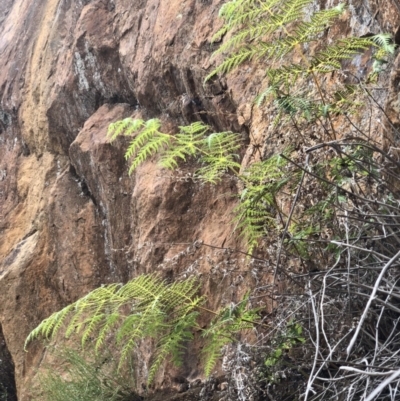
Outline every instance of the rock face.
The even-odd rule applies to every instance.
[[[6,355],[8,376],[15,365],[15,378],[19,401],[30,400],[29,384],[43,357],[41,345],[36,343],[27,354],[22,349],[27,334],[46,316],[103,283],[125,281],[139,273],[160,270],[163,274],[178,277],[189,269],[207,275],[205,290],[213,304],[234,299],[244,275],[224,275],[215,266],[229,265],[229,256],[216,253],[206,246],[187,248],[197,240],[216,246],[236,246],[238,241],[231,235],[230,219],[236,185],[230,181],[217,187],[199,186],[185,179],[185,169],[190,172],[190,166],[184,166],[181,179],[172,178],[149,162],[129,178],[123,154],[126,143],[108,144],[105,135],[110,122],[132,115],[162,118],[166,128],[201,120],[219,130],[232,130],[258,141],[268,136],[268,121],[252,104],[261,70],[249,68],[244,73],[204,86],[203,79],[212,66],[210,59],[213,47],[209,40],[220,24],[217,16],[222,0],[183,1],[139,0],[2,0],[0,4],[0,329],[0,359]],[[397,0],[387,0],[383,6],[378,0],[353,0],[352,28],[358,34],[383,31],[394,32],[400,22]],[[199,376],[198,362],[193,358],[185,372],[189,379]],[[268,138],[272,150],[277,139]]]

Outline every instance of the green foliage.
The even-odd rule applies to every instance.
[[[372,77],[380,72],[394,48],[389,36],[382,34],[364,38],[345,38],[321,47],[313,45],[344,11],[344,5],[312,13],[307,9],[312,0],[234,0],[226,3],[219,12],[225,23],[214,39],[218,40],[230,34],[215,53],[226,58],[206,77],[207,81],[217,74],[229,72],[248,61],[261,61],[267,63],[266,74],[270,85],[258,96],[257,102],[260,106],[267,98],[272,98],[278,111],[277,123],[283,114],[295,123],[298,114],[309,122],[348,111],[355,107],[353,96],[357,91],[357,86],[337,84],[329,92],[322,87],[320,76],[340,70],[343,62],[373,47]],[[177,134],[163,133],[159,119],[144,120],[128,118],[110,125],[108,135],[110,142],[122,135],[132,138],[124,156],[130,160],[130,174],[142,163],[157,154],[160,166],[169,169],[177,168],[180,162],[195,161],[200,165],[194,176],[204,182],[215,183],[227,172],[233,172],[241,184],[240,202],[235,210],[237,228],[245,239],[251,254],[268,231],[277,227],[277,212],[285,234],[284,244],[295,251],[302,261],[310,260],[314,256],[309,241],[332,224],[335,208],[345,201],[337,188],[351,179],[355,180],[374,176],[375,172],[369,167],[372,156],[363,146],[352,146],[316,167],[321,175],[322,199],[307,211],[295,216],[290,215],[285,225],[276,200],[284,188],[297,185],[301,175],[288,170],[289,151],[252,164],[239,174],[240,166],[239,160],[240,136],[231,132],[215,133],[200,121],[180,128]],[[179,367],[187,344],[194,339],[194,330],[202,331],[205,343],[203,351],[206,376],[211,374],[224,346],[236,340],[241,332],[252,328],[259,319],[258,311],[249,307],[249,293],[240,302],[216,312],[204,308],[205,298],[197,295],[199,287],[193,279],[168,284],[152,274],[138,277],[124,285],[115,284],[101,287],[46,319],[27,337],[26,344],[39,337],[52,338],[63,328],[66,336],[80,335],[82,348],[90,342],[98,352],[112,336],[119,350],[118,369],[130,358],[143,339],[152,339],[157,346],[149,367],[148,381],[152,382],[163,363],[168,359]],[[265,366],[270,369],[281,364],[285,353],[305,342],[302,325],[290,321],[280,335],[273,340],[273,351],[265,358]],[[84,361],[70,360],[77,374],[71,373],[74,391],[81,392],[84,400],[102,399],[103,384],[97,380],[96,372],[89,368],[80,374]],[[47,379],[48,394],[56,394],[51,388],[63,388],[59,377],[50,373]],[[197,324],[199,315],[206,312],[214,314],[214,318],[208,327],[200,329]],[[61,390],[71,399],[80,399],[68,390]],[[324,187],[322,183],[330,181],[333,186]],[[82,389],[84,379],[91,384]],[[54,400],[65,400],[53,395]]]
[[[285,115],[299,129],[296,119],[299,115],[309,123],[321,119],[328,119],[333,132],[332,116],[352,113],[361,104],[355,100],[358,86],[336,82],[330,86],[322,76],[340,70],[344,60],[349,60],[368,49],[373,48],[374,65],[371,74],[376,75],[396,48],[388,34],[381,34],[360,38],[352,37],[316,44],[335,21],[344,14],[345,7],[342,3],[333,8],[312,12],[310,6],[313,0],[232,0],[221,6],[220,15],[225,25],[214,35],[214,41],[224,39],[214,55],[223,56],[223,61],[206,77],[206,81],[221,73],[226,74],[248,61],[261,61],[267,65],[266,74],[270,85],[256,98],[258,106],[268,99],[273,99],[278,112],[273,123],[277,125]],[[281,212],[277,206],[276,198],[289,181],[296,181],[296,174],[285,174],[278,156],[256,163],[239,176],[240,165],[237,153],[239,146],[238,135],[230,132],[214,133],[209,134],[209,127],[197,122],[186,127],[179,127],[180,131],[173,136],[159,132],[160,122],[156,120],[143,121],[125,119],[110,126],[109,135],[111,141],[121,134],[135,136],[126,153],[126,157],[132,159],[130,172],[154,153],[160,154],[160,166],[167,168],[176,168],[179,162],[193,158],[202,165],[194,175],[205,182],[216,183],[226,171],[230,171],[237,175],[244,188],[240,195],[240,202],[236,210],[235,222],[247,242],[250,254],[269,229],[276,226],[275,215]],[[293,241],[299,241],[297,247],[302,256],[307,254],[299,248],[305,247],[304,240],[317,231],[316,227],[306,225],[304,229],[292,231]]]
[[[259,241],[266,233],[266,228],[275,226],[276,201],[276,197],[279,191],[291,180],[296,176],[290,176],[285,169],[288,162],[279,155],[275,155],[264,161],[260,162],[254,163],[246,169],[240,177],[245,185],[244,189],[240,195],[240,202],[235,210],[237,226],[249,247],[250,254],[257,245]],[[289,154],[290,150],[283,153]]]
[[[77,352],[71,349],[65,349],[55,354],[63,361],[61,372],[54,370],[54,367],[49,367],[40,375],[40,388],[42,393],[40,397],[40,401],[131,401],[135,400],[132,393],[133,383],[120,375],[116,374],[115,369],[110,368],[108,361],[104,357],[95,359],[88,360]]]
[[[109,125],[108,136],[111,142],[120,135],[134,136],[125,154],[125,159],[132,159],[129,173],[133,172],[140,164],[156,153],[160,155],[160,166],[170,169],[176,168],[179,160],[186,161],[190,158],[196,159],[202,166],[197,173],[197,177],[203,181],[215,183],[220,180],[222,175],[229,171],[236,172],[240,167],[236,153],[240,146],[239,136],[231,132],[210,133],[210,128],[200,122],[196,122],[188,126],[179,127],[180,131],[174,135],[165,134],[159,131],[161,124],[158,118],[146,121],[129,118]]]
[[[235,336],[239,333],[245,330],[252,329],[254,326],[254,322],[259,321],[258,309],[253,309],[248,307],[249,299],[249,293],[247,293],[241,302],[235,305],[233,304],[221,310],[213,320],[208,328],[204,330],[203,335],[207,339],[203,352],[205,363],[205,372],[206,376],[210,375],[220,355],[222,347],[235,341]]]
[[[199,285],[191,278],[180,282],[168,283],[153,275],[141,275],[124,285],[114,284],[100,287],[79,300],[47,318],[29,334],[26,344],[39,337],[53,338],[62,326],[66,337],[76,334],[80,336],[82,348],[89,343],[98,351],[104,344],[106,338],[112,334],[119,350],[119,359],[118,368],[120,369],[123,363],[131,358],[134,350],[142,339],[149,338],[156,340],[156,349],[149,368],[148,382],[152,381],[161,365],[169,358],[174,364],[179,365],[187,342],[193,339],[193,331],[197,326],[197,319],[199,312],[207,310],[202,307],[205,301],[204,297],[197,296]],[[206,336],[209,340],[209,346],[213,353],[205,356],[206,371],[210,372],[215,364],[221,348],[227,342],[219,342],[221,336],[232,340],[232,334],[244,329],[253,327],[257,314],[255,310],[248,309],[248,297],[231,310],[231,317],[227,317],[225,309],[219,313],[213,312],[216,316],[210,329]]]
[[[214,36],[214,40],[219,40],[227,33],[232,34],[220,46],[213,55],[223,55],[223,61],[206,77],[206,81],[218,74],[226,74],[248,61],[261,61],[267,65],[266,74],[269,79],[269,85],[258,97],[256,103],[260,105],[266,98],[273,97],[280,112],[278,118],[283,114],[293,115],[298,113],[308,120],[321,116],[326,117],[332,108],[337,112],[341,110],[334,96],[330,100],[325,92],[322,96],[319,76],[334,72],[341,69],[343,61],[350,59],[369,48],[375,48],[374,61],[371,78],[380,72],[389,55],[393,54],[395,47],[389,34],[381,34],[363,38],[351,37],[339,40],[330,44],[326,40],[324,47],[316,47],[311,44],[320,39],[326,29],[344,13],[344,3],[332,8],[310,13],[311,0],[234,0],[228,2],[221,8],[220,15],[224,21],[224,27]],[[309,76],[319,88],[317,97],[306,83]],[[301,79],[303,84],[295,85]],[[279,68],[274,68],[275,63],[279,64]],[[304,52],[307,45],[307,56]]]
[[[269,367],[273,367],[277,365],[281,360],[284,354],[290,350],[294,347],[305,343],[306,340],[303,334],[303,329],[301,325],[290,320],[287,325],[285,330],[278,336],[274,339],[272,344],[273,350],[267,357],[264,362],[265,366]]]
[[[209,133],[209,127],[199,122],[194,123],[188,126],[182,126],[177,134],[171,135],[160,133],[160,120],[143,121],[126,119],[110,125],[108,136],[111,140],[122,134],[136,135],[127,150],[125,158],[133,158],[129,172],[131,172],[148,157],[156,152],[157,145],[163,142],[157,151],[160,157],[159,162],[160,166],[170,169],[177,168],[179,160],[186,161],[191,157],[202,165],[195,174],[195,178],[214,184],[228,171],[234,172],[244,185],[244,189],[240,195],[240,202],[235,210],[237,227],[246,241],[250,253],[265,234],[266,227],[274,226],[276,203],[275,199],[278,193],[289,181],[294,181],[295,175],[289,176],[285,171],[286,161],[278,155],[272,157],[264,161],[255,163],[244,170],[242,174],[238,174],[240,166],[236,152],[240,148],[239,135],[231,132]],[[109,324],[113,324],[115,317],[110,315]],[[288,155],[290,150],[283,153]],[[165,137],[169,140],[159,139]]]
[[[127,118],[109,125],[108,134],[111,141],[122,134],[129,136],[136,134],[135,139],[130,143],[124,157],[127,159],[134,157],[129,170],[130,173],[139,165],[147,159],[168,145],[171,139],[169,135],[160,132],[159,129],[161,125],[159,120],[153,119],[146,121],[139,119],[134,120],[129,118]]]
[[[364,146],[360,145],[344,147],[339,155],[330,159],[327,163],[328,165],[326,169],[334,182],[340,185],[349,180],[349,178],[358,180],[368,176],[378,177],[379,173],[373,161],[373,152]]]

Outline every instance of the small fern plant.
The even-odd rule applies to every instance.
[[[222,309],[211,322],[210,326],[203,331],[203,337],[207,340],[202,352],[204,356],[205,364],[205,371],[206,377],[210,375],[219,357],[223,347],[231,343],[237,334],[253,328],[256,322],[259,321],[259,309],[249,308],[249,299],[250,293],[248,292],[238,304],[232,304]]]
[[[261,62],[267,64],[266,73],[269,83],[268,87],[261,92],[257,99],[259,105],[268,98],[272,98],[279,111],[279,115],[286,114],[292,115],[299,114],[307,119],[322,116],[326,117],[331,109],[341,110],[337,106],[337,92],[344,92],[340,87],[329,95],[329,90],[322,89],[322,76],[341,69],[343,60],[352,59],[355,55],[369,48],[375,48],[372,75],[379,73],[387,59],[394,51],[395,47],[389,34],[380,34],[362,38],[354,37],[344,38],[329,44],[325,41],[325,45],[321,48],[321,39],[326,30],[342,15],[345,9],[344,4],[340,4],[335,7],[315,12],[309,11],[314,0],[233,0],[223,4],[219,14],[224,21],[224,25],[214,36],[214,41],[220,41],[228,32],[231,36],[221,44],[213,56],[222,56],[223,61],[206,77],[206,81],[218,74],[226,74],[247,62]],[[307,82],[308,77],[315,83],[314,89]],[[318,47],[312,44],[319,40]],[[296,85],[302,79],[302,84]],[[280,66],[275,68],[276,63]]]
[[[172,169],[178,167],[178,161],[187,161],[191,158],[195,158],[201,166],[196,175],[200,179],[206,182],[214,183],[220,180],[223,174],[229,171],[236,172],[240,169],[237,152],[240,147],[240,139],[239,135],[229,132],[211,133],[209,127],[200,122],[196,122],[188,126],[181,126],[177,134],[172,135],[160,132],[161,122],[157,119],[145,120],[127,118],[109,125],[108,137],[111,142],[122,134],[133,138],[125,153],[125,158],[131,161],[129,173],[133,172],[138,166],[151,156],[157,153],[160,157],[159,163],[161,167]]]
[[[266,234],[266,230],[276,227],[276,212],[280,213],[276,199],[280,191],[286,186],[295,180],[297,174],[289,174],[287,167],[287,161],[279,155],[275,155],[265,160],[254,163],[244,170],[240,177],[244,185],[244,189],[240,192],[240,201],[235,210],[235,217],[234,219],[241,234],[245,238],[248,248],[248,253],[252,253],[261,240]],[[290,155],[291,150],[287,149],[283,154]]]
[[[221,312],[210,311],[204,307],[205,298],[197,295],[200,285],[192,278],[180,282],[168,283],[153,275],[141,275],[124,285],[116,284],[106,285],[94,290],[84,297],[53,314],[38,325],[27,337],[25,347],[32,341],[40,337],[51,339],[62,329],[66,338],[76,335],[80,337],[82,347],[92,344],[96,353],[103,347],[106,339],[112,335],[119,350],[119,360],[118,369],[131,358],[140,341],[148,337],[155,341],[156,347],[148,372],[148,382],[151,383],[162,364],[167,360],[171,360],[177,366],[181,365],[184,348],[193,338],[194,330],[203,330],[207,349],[213,350],[209,353],[204,353],[204,363],[207,375],[211,373],[223,345],[235,340],[235,335],[244,329],[252,328],[258,319],[257,310],[248,307],[248,296],[244,298],[228,317],[224,308]],[[198,315],[211,312],[215,318],[209,329],[204,330],[197,325]]]

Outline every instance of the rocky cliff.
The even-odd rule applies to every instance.
[[[253,279],[242,272],[226,275],[231,265],[230,256],[207,247],[192,246],[197,240],[217,247],[237,245],[230,223],[235,184],[229,181],[217,187],[197,185],[185,178],[191,166],[183,166],[180,177],[172,177],[149,162],[128,177],[122,140],[115,145],[107,143],[105,136],[109,123],[127,116],[159,117],[171,130],[178,125],[200,120],[220,130],[239,131],[250,144],[267,142],[270,152],[282,138],[272,136],[268,116],[251,104],[263,69],[250,68],[204,86],[202,81],[212,67],[210,56],[214,48],[209,39],[221,23],[217,16],[222,0],[183,1],[137,0],[3,0],[0,4],[0,374],[8,375],[10,390],[13,382],[11,371],[14,366],[18,400],[30,400],[29,384],[43,358],[43,349],[37,343],[27,354],[23,350],[23,343],[28,333],[46,316],[103,283],[124,282],[139,273],[160,270],[165,276],[178,277],[190,272],[207,276],[205,290],[214,305],[233,299],[243,279],[251,285]],[[398,0],[350,0],[351,16],[346,23],[347,29],[358,35],[382,31],[395,32],[400,21]],[[193,358],[185,373],[192,380],[199,376],[199,363]],[[392,86],[392,111],[396,114],[397,87]],[[320,0],[322,7],[334,2]],[[395,71],[391,81],[398,82]],[[252,153],[250,145],[247,160]]]

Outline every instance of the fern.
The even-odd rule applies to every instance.
[[[204,144],[204,138],[208,128],[198,121],[189,126],[184,126],[180,127],[180,132],[174,136],[174,141],[173,146],[171,146],[161,155],[160,166],[171,169],[178,166],[177,160],[180,159],[186,161],[187,157],[192,157],[201,151]]]
[[[277,155],[262,162],[255,163],[243,172],[241,177],[246,186],[240,196],[240,202],[235,210],[237,226],[249,247],[248,253],[251,253],[258,244],[259,240],[265,235],[267,228],[275,225],[275,219],[273,216],[276,206],[275,198],[277,194],[289,181],[290,177],[284,169],[287,164],[286,160]],[[287,149],[286,154],[291,152]]]
[[[149,369],[148,382],[152,381],[162,364],[169,358],[174,364],[179,365],[186,345],[193,337],[193,331],[197,327],[197,318],[201,311],[207,311],[202,307],[206,298],[197,295],[199,285],[195,280],[191,279],[168,284],[155,275],[142,275],[123,285],[114,284],[98,288],[79,300],[47,318],[28,335],[25,346],[38,337],[53,338],[63,326],[65,335],[75,333],[81,337],[81,345],[85,346],[89,341],[97,352],[101,349],[107,336],[113,336],[120,350],[119,354],[118,369],[131,358],[133,352],[138,345],[139,341],[145,338],[153,338],[157,344]],[[245,328],[253,327],[254,321],[239,322],[243,318],[256,319],[255,311],[244,307],[239,303],[236,320],[228,321],[224,313],[220,314],[224,322],[218,324],[218,318],[214,319],[214,326],[219,325],[218,336],[222,336],[226,328],[225,338],[230,338],[231,334]],[[211,336],[208,340],[220,342],[216,337]]]
[[[240,146],[237,135],[230,132],[222,132],[220,133],[214,133],[208,136],[205,140],[203,155],[200,160],[205,166],[201,168],[197,171],[197,176],[204,181],[214,183],[219,180],[224,173],[230,170],[235,172],[239,170],[240,164],[234,160],[240,157],[234,153]]]
[[[140,129],[144,127],[145,123],[144,120],[140,119],[133,120],[130,118],[126,118],[116,122],[109,125],[107,135],[111,143],[119,136],[123,134],[129,136],[131,135]]]
[[[237,172],[241,165],[236,161],[239,157],[234,153],[240,148],[239,136],[231,132],[212,133],[208,135],[210,128],[199,121],[187,126],[179,127],[180,131],[174,135],[165,134],[159,131],[161,124],[157,118],[146,122],[139,120],[126,119],[119,123],[114,123],[109,130],[109,137],[113,139],[122,134],[136,136],[131,142],[125,154],[125,159],[132,159],[129,171],[130,174],[143,162],[156,153],[160,155],[159,166],[170,169],[177,168],[179,160],[185,161],[189,158],[193,158],[203,165],[198,171],[196,176],[203,181],[214,183],[220,179],[224,173],[230,171]]]
[[[172,361],[176,367],[181,365],[182,356],[185,348],[185,343],[193,339],[193,329],[197,323],[198,312],[192,312],[181,317],[178,321],[174,322],[172,330],[162,337],[157,345],[157,349],[153,357],[148,376],[148,381],[152,382],[157,372],[161,366],[169,356],[172,356]]]
[[[227,33],[233,34],[215,51],[214,55],[223,55],[225,59],[205,78],[205,82],[218,74],[226,74],[246,62],[261,61],[267,64],[266,74],[269,79],[269,86],[257,97],[258,106],[269,96],[276,100],[278,111],[277,123],[283,114],[298,114],[309,121],[320,116],[329,117],[329,110],[339,111],[340,107],[334,103],[330,104],[321,95],[318,101],[314,100],[307,85],[300,85],[301,89],[297,88],[297,94],[293,96],[292,91],[297,81],[310,77],[319,85],[317,77],[341,69],[343,60],[349,59],[371,47],[375,49],[374,62],[370,79],[374,79],[381,70],[388,57],[394,52],[395,46],[392,42],[390,35],[382,34],[364,38],[349,37],[326,46],[314,54],[305,55],[305,45],[318,40],[323,33],[344,11],[344,4],[340,4],[335,7],[313,13],[309,17],[305,10],[313,2],[309,0],[261,0],[257,1],[247,0],[239,1],[233,0],[224,5],[220,14],[225,23],[223,27],[216,35],[217,40]],[[276,62],[280,64],[279,68],[269,67]],[[300,53],[301,62],[295,61]]]
[[[244,296],[243,300],[236,305],[233,304],[221,310],[219,314],[215,317],[210,326],[203,332],[203,336],[208,340],[203,350],[206,377],[210,375],[220,356],[222,348],[226,345],[235,341],[236,335],[244,330],[251,329],[254,327],[254,322],[259,320],[258,309],[248,308],[249,298],[249,292]]]
[[[169,144],[171,137],[167,134],[161,133],[159,129],[161,125],[159,120],[155,119],[151,119],[142,124],[142,120],[131,120],[131,125],[124,132],[125,135],[130,135],[139,129],[140,131],[135,138],[130,144],[125,154],[125,158],[129,159],[133,158],[129,171],[129,174],[148,158],[156,153]]]

